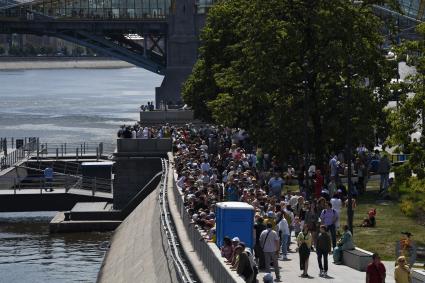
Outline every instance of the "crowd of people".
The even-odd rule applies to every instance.
[[[354,248],[351,232],[346,224],[340,229],[340,211],[347,203],[347,190],[339,178],[342,166],[338,155],[332,155],[326,168],[320,168],[311,163],[307,171],[302,164],[298,172],[289,164],[284,171],[281,164],[275,157],[262,151],[261,147],[254,145],[246,131],[242,130],[211,126],[199,126],[187,125],[183,127],[166,127],[173,140],[174,163],[177,176],[176,182],[184,197],[184,205],[194,224],[205,233],[207,239],[216,243],[216,225],[215,211],[216,203],[226,201],[237,201],[249,203],[255,209],[254,244],[253,251],[236,236],[224,237],[223,244],[220,248],[226,263],[247,282],[256,282],[259,270],[266,271],[263,282],[273,282],[273,277],[270,271],[273,266],[276,281],[282,280],[277,260],[287,260],[291,242],[291,237],[295,237],[300,261],[301,277],[308,277],[309,258],[311,251],[316,251],[321,277],[328,277],[328,254],[333,252],[334,264],[341,264],[342,251]],[[359,182],[366,182],[361,176],[367,179],[367,168],[377,157],[377,152],[372,155],[362,150],[355,161],[360,165],[354,167],[358,171],[365,170],[364,174],[359,174]],[[298,179],[299,188],[296,192],[285,190],[285,183]],[[306,178],[313,181],[309,187]],[[369,213],[373,220],[376,213]],[[355,208],[355,199],[353,199],[353,208]],[[359,192],[352,191],[354,196]]]
[[[171,128],[168,124],[164,126],[160,126],[156,127],[152,126],[143,126],[137,123],[132,126],[128,125],[122,125],[117,133],[117,137],[120,138],[137,139],[135,138],[141,139],[145,139],[166,138],[171,138]]]
[[[292,178],[298,178],[304,171],[297,173],[290,165],[284,173],[277,159],[263,152],[261,148],[253,145],[248,134],[242,130],[214,127],[204,127],[198,128],[188,126],[172,129],[177,183],[184,196],[185,205],[194,222],[205,231],[211,241],[215,241],[215,203],[223,201],[241,201],[251,204],[255,210],[255,242],[253,251],[237,238],[225,238],[222,253],[228,263],[248,282],[255,282],[258,269],[268,272],[273,264],[276,280],[281,278],[277,262],[279,255],[281,260],[287,260],[292,236],[296,236],[300,258],[300,267],[303,271],[302,276],[308,277],[308,257],[311,250],[318,250],[318,262],[320,266],[320,276],[327,276],[327,254],[333,249],[336,264],[341,261],[341,251],[353,247],[348,229],[344,229],[343,240],[337,241],[337,232],[339,228],[339,214],[345,202],[347,191],[335,175],[322,176],[319,169],[313,168],[311,178],[322,179],[320,190],[309,194],[305,183],[299,182],[300,191],[288,192],[284,190],[285,183]],[[326,177],[336,186],[330,190],[324,183]],[[333,173],[331,160],[329,172]]]
[[[154,103],[153,101],[151,102],[147,102],[146,106],[145,104],[144,104],[140,106],[140,110],[144,112],[147,111],[154,111],[155,109]]]

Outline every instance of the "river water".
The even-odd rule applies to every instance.
[[[85,69],[0,71],[0,137],[40,137],[40,141],[58,143],[62,142],[77,143],[85,141],[100,142],[113,142],[119,125],[134,123],[138,118],[138,110],[140,105],[154,100],[154,89],[162,82],[162,77],[139,68],[128,68],[124,69]],[[0,282],[10,283],[15,282],[47,283],[54,282],[95,282],[98,271],[108,246],[111,233],[90,233],[48,234],[48,224],[55,214],[54,212],[33,212],[29,213],[0,213]]]

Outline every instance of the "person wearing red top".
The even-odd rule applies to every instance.
[[[386,271],[385,267],[380,260],[379,254],[375,253],[372,256],[373,261],[367,266],[366,275],[366,283],[385,283]]]
[[[315,198],[318,199],[320,198],[322,189],[323,187],[324,181],[324,177],[322,175],[320,170],[316,170],[316,172],[314,182],[315,194]]]

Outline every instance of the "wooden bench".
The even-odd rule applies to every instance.
[[[372,255],[374,254],[370,252],[356,247],[354,250],[347,250],[343,251],[343,264],[357,270],[362,271],[366,271],[368,263],[369,264],[372,260]]]

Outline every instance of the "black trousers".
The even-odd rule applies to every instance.
[[[316,250],[317,254],[317,258],[319,267],[320,270],[324,270],[326,273],[328,270],[328,254],[327,252],[320,249],[318,249]],[[323,256],[324,264],[324,269],[322,263],[322,258]]]

